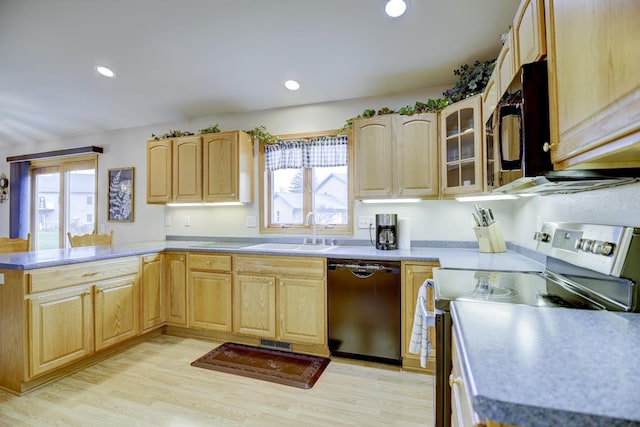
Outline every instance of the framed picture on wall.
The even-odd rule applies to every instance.
[[[134,222],[134,167],[108,169],[108,221]]]

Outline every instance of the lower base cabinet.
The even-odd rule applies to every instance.
[[[187,306],[187,287],[186,283],[187,277],[187,268],[186,264],[187,254],[183,253],[164,253],[165,285],[167,294],[166,303],[166,316],[167,324],[185,327],[188,323]]]
[[[58,290],[44,293],[29,299],[29,318],[28,322],[29,340],[29,378],[47,372],[92,353],[94,349],[93,318],[93,305],[92,290],[90,286],[82,286],[71,289]]]
[[[403,322],[402,359],[403,367],[431,374],[435,374],[435,356],[436,352],[435,327],[430,327],[429,333],[431,345],[431,352],[428,359],[426,368],[421,368],[420,363],[420,354],[409,353],[409,349],[419,290],[425,280],[433,278],[433,269],[438,267],[438,263],[407,262],[402,264],[403,302]],[[426,304],[428,310],[434,311],[433,294],[432,287],[428,292]]]
[[[216,273],[197,271],[192,271],[189,278],[191,291],[190,298],[191,302],[190,319],[189,326],[195,328],[227,332],[231,331],[231,305],[232,287],[230,274],[222,273]]]
[[[237,334],[278,340],[295,343],[327,346],[326,315],[326,261],[321,258],[298,257],[252,256],[235,256],[233,290],[233,332]]]
[[[137,303],[137,275],[132,275],[101,282],[95,285],[95,349],[100,350],[125,340],[137,336],[139,322],[138,318],[139,310]]]
[[[199,254],[191,253],[189,257],[189,328],[223,332],[230,332],[232,328],[232,296],[231,255],[215,254]]]
[[[162,254],[143,255],[142,260],[142,330],[147,331],[163,325],[166,320],[165,297],[165,290],[163,276],[163,258]]]
[[[27,374],[23,381],[51,371],[138,335],[140,330],[138,316],[140,309],[138,283],[139,260],[136,256],[120,259],[30,270],[14,278],[15,282],[6,284],[26,291],[21,300],[26,302],[25,329],[27,333]],[[9,289],[5,286],[0,294],[5,303],[13,305],[12,313],[19,318],[12,319],[2,318],[2,326],[7,326],[6,320],[13,321],[13,329],[22,324],[14,304],[19,304],[18,300],[12,303],[10,298],[18,298],[18,294],[9,294]],[[4,364],[11,365],[13,361],[10,354],[2,352],[0,358]],[[19,354],[21,349],[13,349],[14,353]],[[1,295],[6,290],[7,295]]]
[[[468,382],[464,374],[464,370],[459,356],[458,345],[456,339],[455,332],[452,331],[452,370],[449,378],[449,382],[451,389],[451,407],[452,411],[451,418],[451,427],[517,427],[512,425],[499,423],[489,420],[482,420],[474,410],[470,394],[467,386]]]

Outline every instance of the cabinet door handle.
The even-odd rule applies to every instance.
[[[83,277],[92,277],[97,275],[101,273],[98,272],[94,272],[90,273],[86,273],[81,276]]]
[[[459,377],[455,376],[452,374],[450,374],[449,379],[449,383],[450,387],[453,387],[454,384],[461,385],[462,385],[462,379]]]
[[[545,142],[543,145],[543,151],[546,152],[552,151],[556,149],[557,145],[557,143],[553,143]]]

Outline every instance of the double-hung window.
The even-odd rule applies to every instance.
[[[303,233],[310,229],[314,220],[319,234],[346,234],[352,231],[352,216],[350,186],[349,155],[349,143],[347,135],[334,136],[324,135],[284,137],[276,143],[270,144],[261,143],[261,165],[263,194],[261,232]]]

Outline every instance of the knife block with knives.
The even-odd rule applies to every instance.
[[[476,225],[474,229],[478,243],[480,252],[488,253],[505,252],[506,250],[506,245],[499,225],[495,220],[491,209],[480,208],[477,204],[474,206],[475,210],[472,214]]]

